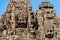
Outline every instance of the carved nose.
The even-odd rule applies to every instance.
[[[52,34],[48,34],[44,36],[47,38],[53,38],[54,35]]]

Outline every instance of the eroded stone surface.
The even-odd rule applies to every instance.
[[[57,21],[56,13],[53,9],[53,5],[48,2],[42,2],[40,6],[39,5],[39,9],[36,13],[36,14],[32,11],[32,7],[29,0],[11,0],[11,2],[10,2],[6,11],[3,15],[1,20],[0,21],[0,40],[59,40],[60,38],[60,29],[59,31],[60,27],[60,26],[58,22]],[[51,35],[50,36],[50,34],[51,34]]]

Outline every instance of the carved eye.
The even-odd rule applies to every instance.
[[[53,32],[53,30],[47,30],[47,32]]]
[[[46,31],[49,32],[49,30]]]
[[[53,30],[50,30],[51,33]]]
[[[51,12],[46,12],[49,14]]]

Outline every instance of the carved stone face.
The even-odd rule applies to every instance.
[[[46,32],[45,37],[48,38],[53,38],[54,36],[54,30],[51,29],[49,30],[50,29],[46,30]]]

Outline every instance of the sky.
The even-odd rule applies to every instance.
[[[53,3],[54,9],[56,12],[57,17],[59,17],[60,19],[60,0],[30,0],[30,1],[32,5],[33,10],[35,13],[38,9],[39,11],[39,6],[41,3],[42,2],[50,2],[52,5]],[[7,7],[10,1],[11,0],[0,0],[0,20],[1,18],[4,13],[5,12],[6,12]]]

